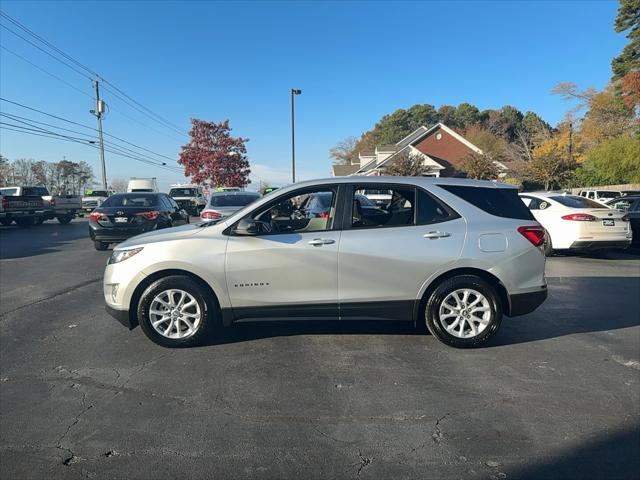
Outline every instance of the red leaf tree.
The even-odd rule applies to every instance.
[[[232,137],[228,120],[218,123],[195,119],[191,119],[192,127],[189,133],[191,140],[182,147],[178,163],[185,167],[185,176],[190,176],[194,183],[208,183],[214,187],[245,187],[250,181],[248,177],[251,171],[246,155],[246,143],[249,139]]]

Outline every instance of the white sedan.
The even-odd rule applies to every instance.
[[[609,208],[593,200],[578,196],[554,192],[524,193],[520,194],[521,199],[530,210],[537,221],[545,228],[547,236],[544,247],[546,256],[552,255],[555,250],[566,250],[570,249],[583,250],[614,248],[626,248],[630,245],[632,238],[629,217],[623,212]]]

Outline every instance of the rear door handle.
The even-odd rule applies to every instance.
[[[424,238],[431,239],[435,239],[449,237],[451,233],[445,232],[434,231],[430,232],[427,232],[429,233],[423,235]]]
[[[315,246],[319,246],[327,244],[331,244],[335,243],[335,240],[331,239],[316,238],[308,242],[309,245]]]

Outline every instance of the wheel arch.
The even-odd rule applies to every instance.
[[[185,270],[175,268],[171,269],[166,269],[157,271],[145,277],[135,288],[129,303],[129,313],[131,329],[138,325],[137,312],[139,300],[146,288],[154,282],[162,278],[175,275],[179,275],[189,277],[197,283],[208,292],[209,292],[212,304],[211,307],[215,309],[221,316],[221,309],[219,300],[217,295],[208,282],[192,272]]]
[[[414,313],[414,320],[416,323],[420,321],[422,312],[428,299],[436,288],[443,282],[450,278],[462,275],[471,275],[478,276],[492,285],[498,294],[504,314],[508,316],[510,312],[510,301],[506,288],[499,278],[488,271],[472,267],[460,267],[445,272],[434,278],[429,284],[420,299],[415,302]]]

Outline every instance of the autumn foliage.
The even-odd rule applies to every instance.
[[[198,184],[207,183],[215,187],[244,187],[250,182],[248,177],[251,171],[246,155],[246,143],[248,139],[239,137],[235,138],[230,135],[231,130],[228,120],[218,123],[195,119],[191,119],[192,127],[189,133],[191,140],[182,147],[178,163],[185,167],[185,176],[191,177],[192,181]]]

